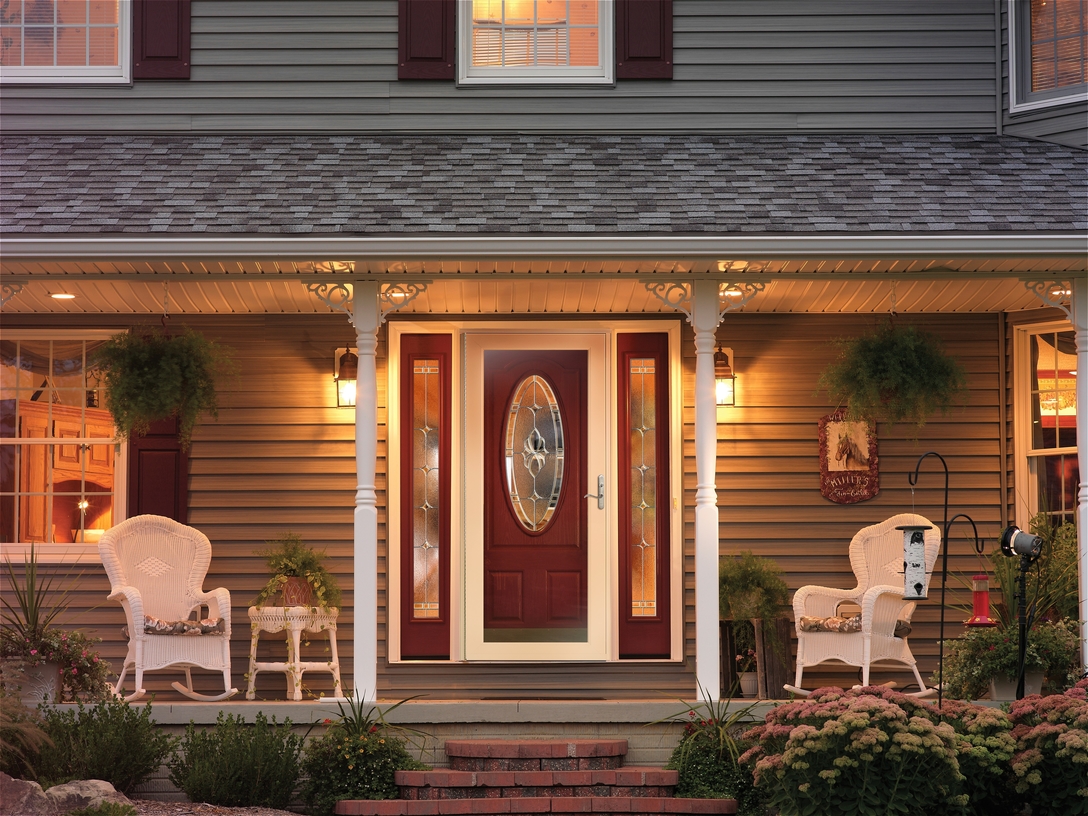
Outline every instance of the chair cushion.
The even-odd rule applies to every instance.
[[[225,633],[225,621],[221,619],[212,619],[169,621],[160,619],[150,615],[144,615],[144,633],[152,635],[192,635],[221,634]]]
[[[855,633],[861,631],[861,613],[851,617],[829,616],[830,617],[800,616],[800,631],[805,632],[824,632]],[[897,619],[893,636],[902,638],[910,634],[911,626],[909,622]]]

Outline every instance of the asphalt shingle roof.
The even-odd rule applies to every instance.
[[[4,135],[0,145],[0,231],[6,234],[184,234],[201,233],[387,235],[392,234],[567,235],[606,234],[808,234],[1060,232],[1088,231],[1088,153],[1054,144],[985,135],[718,136],[706,135],[253,135]]]

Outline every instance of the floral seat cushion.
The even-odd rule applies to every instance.
[[[160,619],[150,615],[144,615],[144,633],[152,635],[190,635],[223,634],[225,630],[225,622],[222,618],[216,619],[168,621]]]
[[[801,616],[800,621],[800,629],[804,632],[824,632],[855,633],[861,631],[861,613],[850,617],[832,616],[827,617]],[[895,625],[894,636],[901,638],[911,634],[911,625],[908,621],[897,620]]]

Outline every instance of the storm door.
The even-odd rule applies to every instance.
[[[467,566],[466,643],[468,659],[518,660],[606,659],[607,559],[607,384],[604,335],[564,335],[469,334],[466,339],[468,382],[466,473]]]

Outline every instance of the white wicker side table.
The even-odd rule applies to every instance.
[[[255,679],[259,671],[277,671],[285,673],[287,680],[287,692],[289,698],[299,702],[302,698],[302,674],[307,671],[320,671],[332,673],[334,681],[334,697],[341,697],[342,693],[336,638],[338,609],[334,608],[323,610],[307,606],[288,607],[249,607],[248,611],[252,632],[248,680],[247,700],[255,699]],[[287,630],[287,660],[283,662],[260,662],[256,661],[258,640],[261,632],[276,633]],[[317,633],[324,632],[328,634],[330,661],[302,661],[299,655],[302,632]]]

